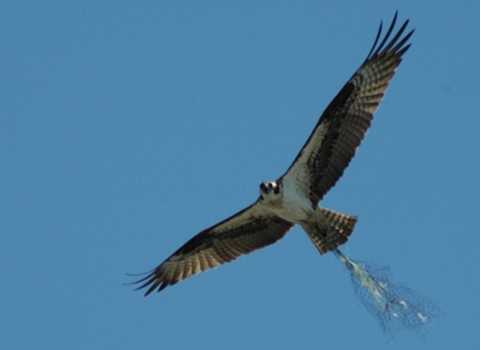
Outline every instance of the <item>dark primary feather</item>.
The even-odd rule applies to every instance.
[[[395,26],[397,15],[396,14],[384,38],[377,47],[377,44],[381,36],[382,26],[381,24],[376,39],[368,56],[361,66],[341,90],[326,109],[306,143],[288,170],[284,177],[291,176],[297,181],[309,183],[308,195],[313,203],[318,203],[330,189],[334,186],[348,166],[357,149],[367,132],[373,118],[373,114],[378,108],[393,76],[410,44],[405,45],[412,34],[413,30],[401,38],[409,22],[405,22],[392,39],[388,42]]]
[[[201,272],[216,267],[221,264],[229,262],[243,255],[276,242],[287,233],[293,224],[273,215],[257,202],[249,207],[216,225],[201,232],[191,239],[148,275],[136,283],[143,283],[138,289],[149,287],[144,295],[148,295],[156,289],[160,291],[167,287]]]

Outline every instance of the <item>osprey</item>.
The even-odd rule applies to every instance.
[[[339,179],[349,164],[370,126],[374,113],[378,108],[403,56],[411,45],[407,43],[414,30],[403,36],[409,21],[407,20],[390,40],[397,18],[396,14],[383,40],[379,43],[382,31],[382,22],[372,48],[363,63],[325,110],[307,141],[286,173],[275,181],[265,181],[260,184],[260,196],[253,204],[221,222],[197,234],[145,277],[136,283],[141,283],[138,289],[149,287],[144,295],[148,295],[155,290],[160,291],[167,287],[201,272],[231,261],[243,255],[276,242],[285,236],[292,227],[298,224],[303,228],[321,254],[334,250],[347,241],[353,232],[357,220],[356,216],[343,214],[320,207],[318,204]]]

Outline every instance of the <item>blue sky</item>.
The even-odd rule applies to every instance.
[[[480,281],[478,277],[480,238],[480,174],[479,68],[480,2],[405,1],[400,3],[373,1],[340,1],[270,2],[144,1],[140,6],[126,1],[39,2],[27,1],[0,2],[0,164],[0,276],[0,348],[5,349],[320,349],[478,349],[480,320]],[[147,271],[160,263],[194,234],[247,206],[257,198],[260,181],[275,179],[286,170],[316,123],[319,115],[363,60],[371,47],[381,19],[389,23],[398,8],[400,21],[410,18],[415,31],[413,42],[359,152],[338,185],[329,193],[322,206],[360,216],[356,231],[343,250],[352,258],[390,266],[396,279],[430,298],[444,313],[423,341],[413,332],[401,332],[391,339],[354,296],[348,274],[332,255],[320,256],[301,229],[296,228],[277,244],[146,298],[125,284],[134,280],[124,274]]]

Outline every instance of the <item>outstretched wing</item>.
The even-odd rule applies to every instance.
[[[324,112],[308,140],[283,178],[296,182],[313,203],[318,203],[340,178],[355,154],[356,150],[365,136],[373,118],[373,114],[378,108],[403,56],[410,46],[407,42],[413,33],[413,30],[401,38],[409,22],[408,19],[389,42],[398,15],[396,13],[393,21],[384,38],[377,47],[383,29],[381,24],[374,44],[365,61],[330,104]]]
[[[201,272],[214,268],[221,264],[229,262],[245,254],[274,243],[280,239],[289,231],[293,224],[278,217],[266,209],[257,202],[229,218],[216,225],[201,232],[191,239],[144,278],[135,283],[143,283],[138,289],[149,287],[145,294],[146,296],[158,288],[158,292],[167,287]]]

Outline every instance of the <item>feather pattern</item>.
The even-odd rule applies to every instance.
[[[291,177],[296,181],[304,181],[304,190],[312,203],[317,204],[338,181],[354,156],[356,151],[366,134],[373,119],[373,114],[378,108],[404,54],[410,46],[407,42],[414,30],[402,37],[409,22],[404,23],[393,38],[388,42],[396,23],[397,13],[382,42],[377,46],[382,30],[381,24],[375,41],[369,54],[364,62],[337,95],[326,109],[306,143],[286,173],[283,177]]]
[[[160,291],[169,286],[203,271],[211,269],[266,246],[274,243],[282,238],[294,224],[279,218],[257,202],[218,224],[201,232],[192,238],[160,265],[137,283],[142,283],[138,289],[150,286],[145,295],[149,294],[156,289]]]

